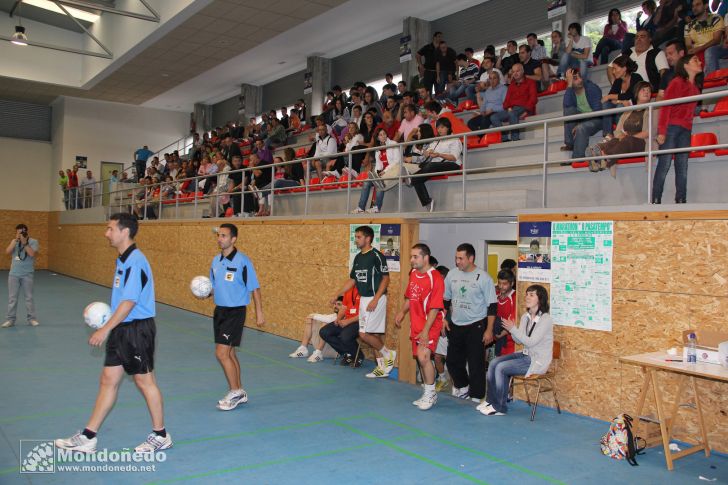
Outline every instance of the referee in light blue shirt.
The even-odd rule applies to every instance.
[[[150,266],[146,258],[136,246],[134,239],[138,229],[138,222],[132,214],[118,213],[111,216],[107,225],[105,236],[119,254],[112,283],[111,316],[89,339],[89,345],[100,346],[106,341],[106,355],[97,398],[92,414],[84,430],[66,439],[54,440],[57,447],[73,451],[96,452],[97,432],[116,401],[118,390],[125,373],[132,376],[136,385],[144,397],[151,416],[152,430],[144,442],[134,449],[139,453],[150,453],[172,447],[172,438],[164,427],[163,400],[153,371],[156,329],[154,318],[155,314],[154,283]]]
[[[221,225],[217,231],[217,242],[222,252],[213,258],[210,270],[210,279],[212,283],[215,306],[213,321],[214,340],[216,345],[216,356],[222,367],[230,389],[225,397],[218,401],[218,409],[225,411],[233,410],[238,404],[247,402],[247,393],[242,389],[240,365],[235,349],[240,346],[246,315],[246,308],[250,301],[251,292],[254,300],[258,327],[263,326],[265,322],[262,307],[261,294],[257,276],[251,260],[235,248],[239,229],[235,225],[227,223]]]

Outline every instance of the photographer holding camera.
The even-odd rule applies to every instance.
[[[34,262],[39,250],[38,240],[28,237],[28,227],[24,224],[17,224],[16,229],[16,235],[10,242],[6,249],[6,254],[13,255],[8,280],[8,292],[9,290],[7,319],[0,328],[8,328],[14,326],[16,318],[17,301],[20,288],[22,285],[25,295],[28,325],[38,326],[40,322],[36,319],[33,297]]]

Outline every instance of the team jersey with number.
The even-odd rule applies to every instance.
[[[350,274],[350,278],[355,280],[357,289],[361,297],[374,297],[384,276],[388,276],[389,273],[386,259],[381,252],[372,247],[367,253],[361,252],[355,256]]]

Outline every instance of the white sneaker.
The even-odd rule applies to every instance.
[[[290,354],[289,355],[290,358],[302,358],[307,357],[309,356],[309,352],[306,346],[300,345],[294,352]]]
[[[89,439],[80,432],[78,432],[71,437],[64,439],[56,439],[54,442],[56,447],[68,450],[90,453],[94,453],[96,450],[97,439],[96,437]]]
[[[370,208],[365,212],[370,213],[379,213],[380,211],[380,209],[376,206],[374,206]]]
[[[416,400],[411,403],[415,406],[419,406],[419,404],[425,397],[426,392],[425,392],[424,388],[424,384],[421,386],[423,390],[423,394]]]
[[[223,411],[229,411],[234,409],[240,404],[246,403],[248,400],[247,393],[243,390],[238,390],[243,392],[234,395],[229,399],[218,403],[217,408]]]
[[[236,390],[231,390],[226,394],[224,398],[220,399],[217,404],[221,404],[226,401],[229,401],[235,397],[246,393],[243,389],[234,389]],[[246,399],[247,401],[247,397],[246,395]]]
[[[362,209],[358,207],[350,212],[352,213],[350,214],[358,214],[365,213],[365,210]]]
[[[0,328],[9,328],[15,325],[14,324],[14,323],[15,322],[7,320],[9,321],[5,321],[1,326],[0,324]]]
[[[476,410],[480,411],[481,410],[488,407],[491,407],[491,404],[484,400],[477,406],[476,405]]]
[[[307,360],[307,361],[311,363],[315,363],[323,361],[324,359],[322,352],[320,350],[316,349],[313,353]]]
[[[416,406],[421,410],[429,410],[437,401],[438,397],[436,392],[430,392],[424,394],[420,403]]]
[[[384,378],[388,377],[389,373],[386,369],[383,358],[377,358],[377,367],[371,372],[365,375],[368,378]]]
[[[469,397],[469,386],[466,386],[462,388],[456,388],[453,384],[452,391],[452,395],[455,397],[462,399],[468,399]]]
[[[39,325],[40,324],[37,320],[33,319],[31,320],[29,320],[28,323],[29,325],[34,327]]]
[[[397,353],[397,352],[393,350],[389,350],[389,354],[384,360],[384,365],[386,373],[388,374],[393,370]]]
[[[135,453],[150,453],[171,448],[173,444],[170,433],[167,432],[165,437],[161,437],[153,432],[148,435],[145,441],[135,448]]]
[[[502,413],[495,410],[492,405],[488,405],[479,410],[480,413],[487,416],[504,416],[505,414],[506,413]]]

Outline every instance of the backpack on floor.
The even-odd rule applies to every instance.
[[[636,455],[641,454],[646,445],[643,439],[638,437],[634,437],[632,431],[632,417],[626,414],[620,414],[611,421],[609,431],[600,439],[600,445],[602,453],[614,459],[621,460],[626,459],[628,463],[633,466],[638,466],[636,459]],[[637,441],[642,441],[642,446],[638,446]]]

